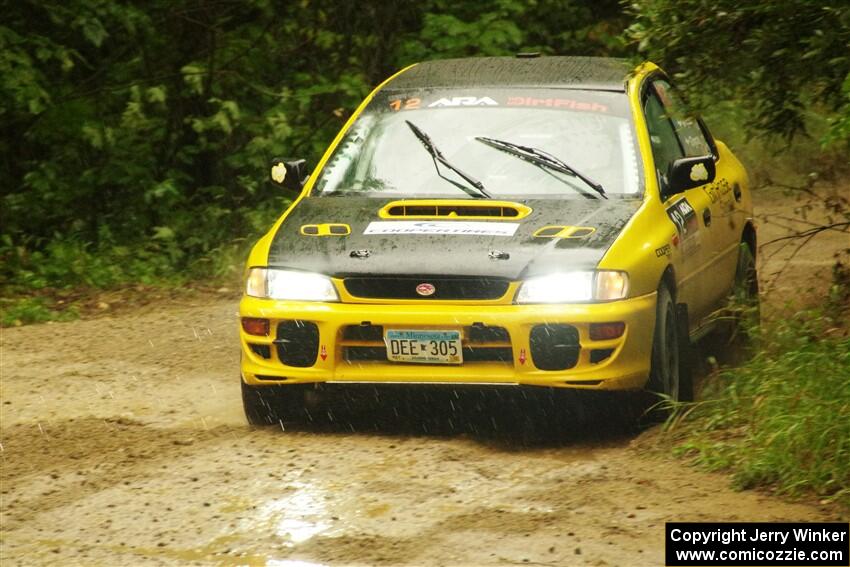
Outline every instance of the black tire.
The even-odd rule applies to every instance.
[[[277,388],[273,386],[265,387],[260,387],[250,386],[240,379],[244,413],[249,424],[256,426],[265,426],[278,423],[278,411],[280,403],[280,395]]]
[[[748,340],[751,328],[759,325],[760,315],[758,278],[755,260],[753,252],[747,243],[741,242],[739,246],[739,253],[731,300],[732,318],[732,327],[729,334],[732,339],[738,336]]]
[[[649,388],[653,392],[663,395],[675,402],[688,401],[692,398],[692,389],[686,353],[687,341],[687,329],[683,333],[674,299],[666,285],[662,284],[657,292],[656,322],[653,342]]]

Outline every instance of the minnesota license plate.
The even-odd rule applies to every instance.
[[[387,350],[387,357],[389,361],[398,362],[436,364],[459,364],[463,362],[462,353],[461,332],[456,330],[387,330],[384,339]]]

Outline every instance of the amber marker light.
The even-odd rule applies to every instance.
[[[605,323],[591,323],[589,330],[590,338],[595,341],[616,339],[623,335],[625,328],[625,322],[607,322]]]
[[[270,322],[268,319],[248,317],[243,317],[241,320],[243,330],[248,334],[258,336],[268,336],[270,329]]]

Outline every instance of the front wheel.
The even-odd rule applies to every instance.
[[[652,353],[649,387],[651,391],[664,395],[672,401],[689,401],[692,397],[692,391],[689,380],[689,374],[683,367],[683,352],[687,344],[681,344],[688,340],[686,330],[683,334],[673,296],[665,285],[660,285],[657,295],[656,321]]]
[[[240,379],[243,405],[244,412],[247,420],[250,425],[259,426],[270,425],[278,422],[278,409],[280,402],[277,388],[271,387],[260,387],[250,386]]]
[[[759,325],[760,319],[760,310],[758,293],[759,289],[756,265],[753,252],[747,243],[741,242],[739,246],[739,252],[731,302],[732,318],[732,328],[730,333],[730,339],[734,339],[736,335],[742,336],[745,340],[749,338],[750,331]]]

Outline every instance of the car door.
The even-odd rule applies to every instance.
[[[709,132],[694,118],[685,113],[676,93],[665,81],[658,81],[658,88],[666,88],[667,105],[673,125],[686,157],[713,155],[715,159],[716,174],[713,181],[696,189],[707,195],[708,202],[699,214],[705,229],[706,265],[702,270],[704,274],[702,289],[709,311],[724,305],[731,290],[737,265],[738,248],[743,226],[743,217],[740,213],[740,188],[737,176],[738,169],[730,156],[723,160]]]
[[[688,305],[691,324],[694,328],[714,309],[714,299],[707,281],[710,277],[707,271],[711,261],[714,243],[711,229],[714,224],[711,209],[711,200],[703,185],[673,195],[667,179],[671,164],[678,158],[709,154],[697,152],[702,149],[695,143],[683,143],[677,130],[678,123],[674,119],[674,106],[669,83],[660,78],[649,83],[643,95],[643,108],[650,139],[655,167],[662,203],[670,221],[672,262],[676,273],[677,285],[677,301]]]

